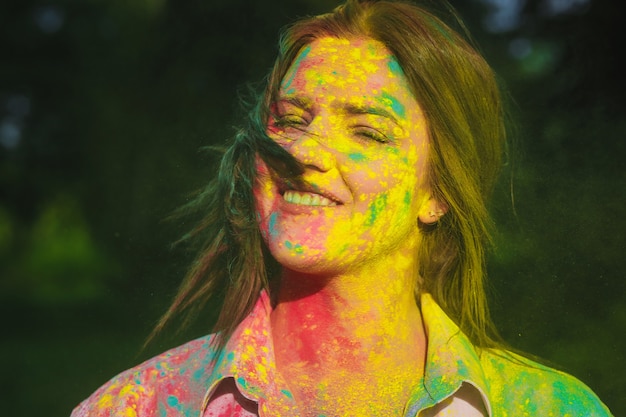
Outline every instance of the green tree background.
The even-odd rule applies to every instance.
[[[175,208],[185,203],[213,174],[217,159],[199,151],[202,146],[222,143],[233,134],[238,118],[237,97],[247,81],[259,81],[271,66],[280,27],[302,15],[325,11],[337,4],[336,0],[134,0],[16,0],[0,2],[0,317],[3,333],[0,345],[0,390],[5,415],[20,416],[40,415],[67,416],[73,407],[113,375],[156,353],[208,331],[214,312],[210,307],[194,327],[177,335],[172,329],[145,350],[140,347],[173,295],[192,254],[184,248],[171,249],[170,244],[190,227],[190,221],[163,222]],[[459,0],[454,2],[511,94],[513,113],[518,122],[517,140],[511,146],[511,158],[493,206],[500,232],[490,263],[494,317],[510,344],[554,362],[590,385],[617,415],[625,415],[626,294],[624,252],[626,174],[624,169],[626,124],[622,67],[624,36],[619,19],[624,15],[624,3],[605,0]]]

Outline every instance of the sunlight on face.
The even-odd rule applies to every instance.
[[[327,37],[315,41],[302,50],[284,77],[277,102],[273,106],[267,129],[269,136],[305,165],[304,187],[297,187],[267,175],[267,168],[260,164],[260,181],[255,189],[262,233],[274,257],[284,266],[296,271],[318,273],[334,273],[346,271],[368,262],[381,260],[391,251],[402,251],[412,260],[415,241],[417,218],[429,197],[425,185],[425,178],[428,142],[426,121],[396,60],[381,43],[370,39],[342,39]]]

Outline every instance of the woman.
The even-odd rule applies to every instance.
[[[484,291],[484,246],[489,240],[489,222],[485,204],[497,177],[505,135],[498,89],[491,69],[466,40],[424,9],[402,2],[349,0],[330,14],[304,19],[288,28],[281,39],[280,53],[260,102],[224,157],[218,178],[204,198],[209,202],[206,218],[196,231],[210,237],[159,328],[175,314],[223,293],[224,301],[214,334],[171,350],[115,377],[74,410],[73,416],[127,415],[158,416],[331,416],[531,416],[608,416],[608,408],[580,381],[505,350],[491,326]]]

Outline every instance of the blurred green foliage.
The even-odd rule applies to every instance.
[[[5,291],[13,291],[34,302],[44,304],[71,303],[77,300],[84,300],[96,297],[104,290],[103,277],[111,268],[104,255],[97,247],[77,203],[72,197],[60,196],[57,200],[42,208],[42,211],[34,221],[29,231],[25,232],[25,241],[18,258],[8,264],[13,268],[7,275],[4,284],[10,287]]]
[[[191,221],[163,222],[214,174],[216,158],[198,151],[203,146],[222,143],[233,133],[238,120],[237,98],[246,81],[260,81],[269,68],[275,52],[278,29],[298,16],[326,11],[338,2],[329,0],[197,0],[184,2],[169,0],[25,0],[0,3],[0,304],[3,329],[0,382],[6,415],[68,415],[71,408],[114,374],[162,350],[207,331],[215,312],[209,305],[205,319],[186,332],[164,336],[144,351],[141,345],[172,296],[192,256],[186,248],[170,249],[170,244],[191,227]],[[624,37],[619,20],[625,5],[601,0],[566,2],[527,0],[514,19],[505,20],[491,0],[453,1],[510,92],[517,133],[493,207],[500,233],[490,264],[494,318],[510,344],[550,360],[588,383],[617,415],[626,415],[622,394],[626,386],[619,370],[626,368],[626,285],[623,280],[626,219],[624,196],[625,82],[619,64]]]

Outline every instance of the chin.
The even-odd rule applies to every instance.
[[[304,251],[300,252],[300,248],[297,246],[290,250],[286,248],[280,248],[277,250],[271,250],[272,255],[277,262],[283,267],[296,272],[305,273],[312,273],[321,272],[324,268],[322,267],[325,263],[321,254],[313,255],[304,253]]]
[[[304,250],[300,253],[296,253],[292,250],[286,250],[287,248],[282,247],[277,250],[271,250],[272,255],[277,262],[284,268],[288,270],[299,274],[312,276],[329,277],[342,274],[357,268],[361,261],[355,256],[351,256],[348,254],[336,254],[334,256],[326,250],[309,250],[308,253]]]

